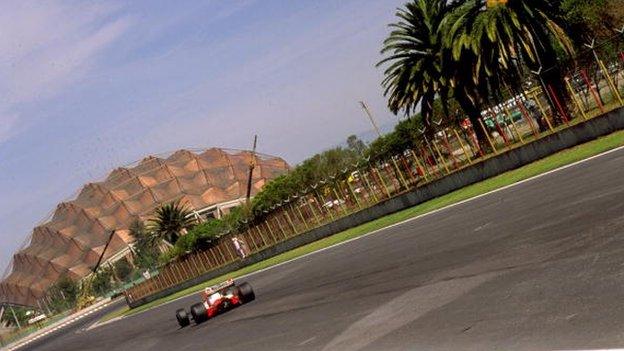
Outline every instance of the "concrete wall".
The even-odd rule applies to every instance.
[[[535,161],[557,152],[624,128],[624,108],[614,111],[533,142],[495,156],[414,190],[395,197],[337,220],[333,222],[307,232],[248,257],[243,261],[238,261],[204,274],[182,284],[133,302],[129,307],[133,308],[235,270],[266,259],[334,234],[401,210],[411,207],[469,185],[514,169]]]

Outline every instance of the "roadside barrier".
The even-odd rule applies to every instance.
[[[533,152],[533,157],[541,157],[584,140],[583,136],[574,140],[574,133],[580,132],[600,115],[601,121],[590,127],[601,129],[587,134],[595,137],[608,130],[600,126],[616,117],[604,115],[623,106],[622,96],[624,85],[624,56],[612,55],[610,60],[593,62],[579,58],[586,66],[570,69],[565,79],[565,95],[556,92],[554,87],[529,79],[525,83],[526,89],[519,93],[509,92],[507,100],[487,108],[475,125],[465,118],[453,125],[440,125],[434,134],[423,134],[414,147],[387,157],[365,160],[287,199],[248,222],[237,232],[222,236],[213,247],[204,251],[190,254],[159,269],[159,274],[125,291],[127,303],[134,307],[150,296],[161,295],[175,287],[198,277],[205,277],[207,273],[239,265],[242,255],[254,255],[287,242],[301,235],[405,194],[423,189],[434,182],[447,178],[467,168],[491,167],[492,162],[487,161],[505,154],[522,157],[521,153],[509,152],[526,146],[540,144],[541,150]],[[485,136],[485,145],[477,143],[477,135]],[[566,142],[556,143],[555,138],[568,138]],[[544,147],[545,143],[558,144],[550,148]],[[238,240],[240,245],[235,245],[232,239]],[[480,169],[486,175],[488,170]],[[448,186],[449,192],[455,186]]]

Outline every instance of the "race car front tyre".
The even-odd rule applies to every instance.
[[[238,286],[238,288],[241,300],[244,303],[250,302],[254,300],[255,298],[255,294],[250,284],[246,282],[244,282]]]
[[[183,328],[189,325],[190,324],[190,320],[188,315],[186,311],[183,309],[178,309],[176,312],[176,318],[180,326]]]
[[[208,319],[207,312],[207,311],[203,303],[198,303],[191,306],[191,314],[196,324],[200,324]]]

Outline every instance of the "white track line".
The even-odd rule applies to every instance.
[[[512,184],[469,198],[423,214],[401,221],[373,231],[351,239],[347,240],[313,252],[299,256],[290,260],[238,277],[243,278],[272,269],[315,254],[331,249],[382,231],[411,222],[424,217],[452,208],[501,191],[523,184],[548,175],[554,173],[573,167],[586,162],[606,155],[620,150],[624,150],[624,146],[622,146],[599,154],[552,170]]]
[[[337,247],[366,237],[375,234],[393,227],[399,226],[436,213],[441,212],[446,210],[504,190],[532,181],[537,179],[584,163],[624,149],[624,145],[605,152],[572,163],[546,172],[526,179],[488,192],[453,204],[448,205],[439,209],[428,212],[376,230],[342,242],[305,254],[272,266],[237,277],[236,279],[244,278],[285,265],[306,257],[320,253],[324,251],[333,249]],[[193,292],[137,313],[132,315],[137,315],[153,309],[161,307],[187,297],[197,292]],[[624,349],[603,350],[606,351],[624,351]],[[117,318],[116,320],[121,320],[127,316]],[[93,327],[94,328],[98,326],[97,322]],[[592,350],[595,351],[604,351],[602,350]]]
[[[24,346],[43,337],[60,329],[81,319],[108,306],[108,305],[113,302],[112,300],[108,302],[101,305],[73,318],[69,319],[62,323],[52,328],[34,336],[28,339],[18,343],[12,346],[7,346],[6,349],[8,351],[12,351]]]
[[[288,264],[300,259],[326,251],[351,242],[357,240],[364,238],[382,231],[414,221],[423,217],[431,215],[475,200],[493,194],[537,179],[581,164],[607,155],[624,149],[624,145],[607,151],[572,163],[540,174],[512,184],[496,189],[444,207],[401,221],[359,236],[300,256],[294,258],[238,277],[236,279],[244,278]],[[187,297],[197,292],[193,292],[170,301],[165,302],[161,304],[132,315],[137,315],[150,310],[161,307]],[[118,320],[125,318],[123,317]]]

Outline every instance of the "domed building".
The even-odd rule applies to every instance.
[[[197,217],[219,217],[230,208],[238,205],[245,200],[250,161],[255,163],[252,181],[252,195],[256,193],[270,180],[286,172],[290,168],[282,158],[242,151],[213,148],[205,150],[180,150],[163,157],[150,156],[130,167],[118,168],[111,172],[105,180],[84,185],[75,199],[59,204],[48,221],[34,228],[27,246],[14,254],[11,266],[0,283],[0,302],[31,306],[37,306],[38,300],[60,276],[65,274],[74,279],[79,279],[88,275],[96,264],[112,232],[112,238],[103,258],[108,260],[128,249],[133,240],[128,229],[134,219],[147,220],[158,206],[178,199],[187,204]]]

